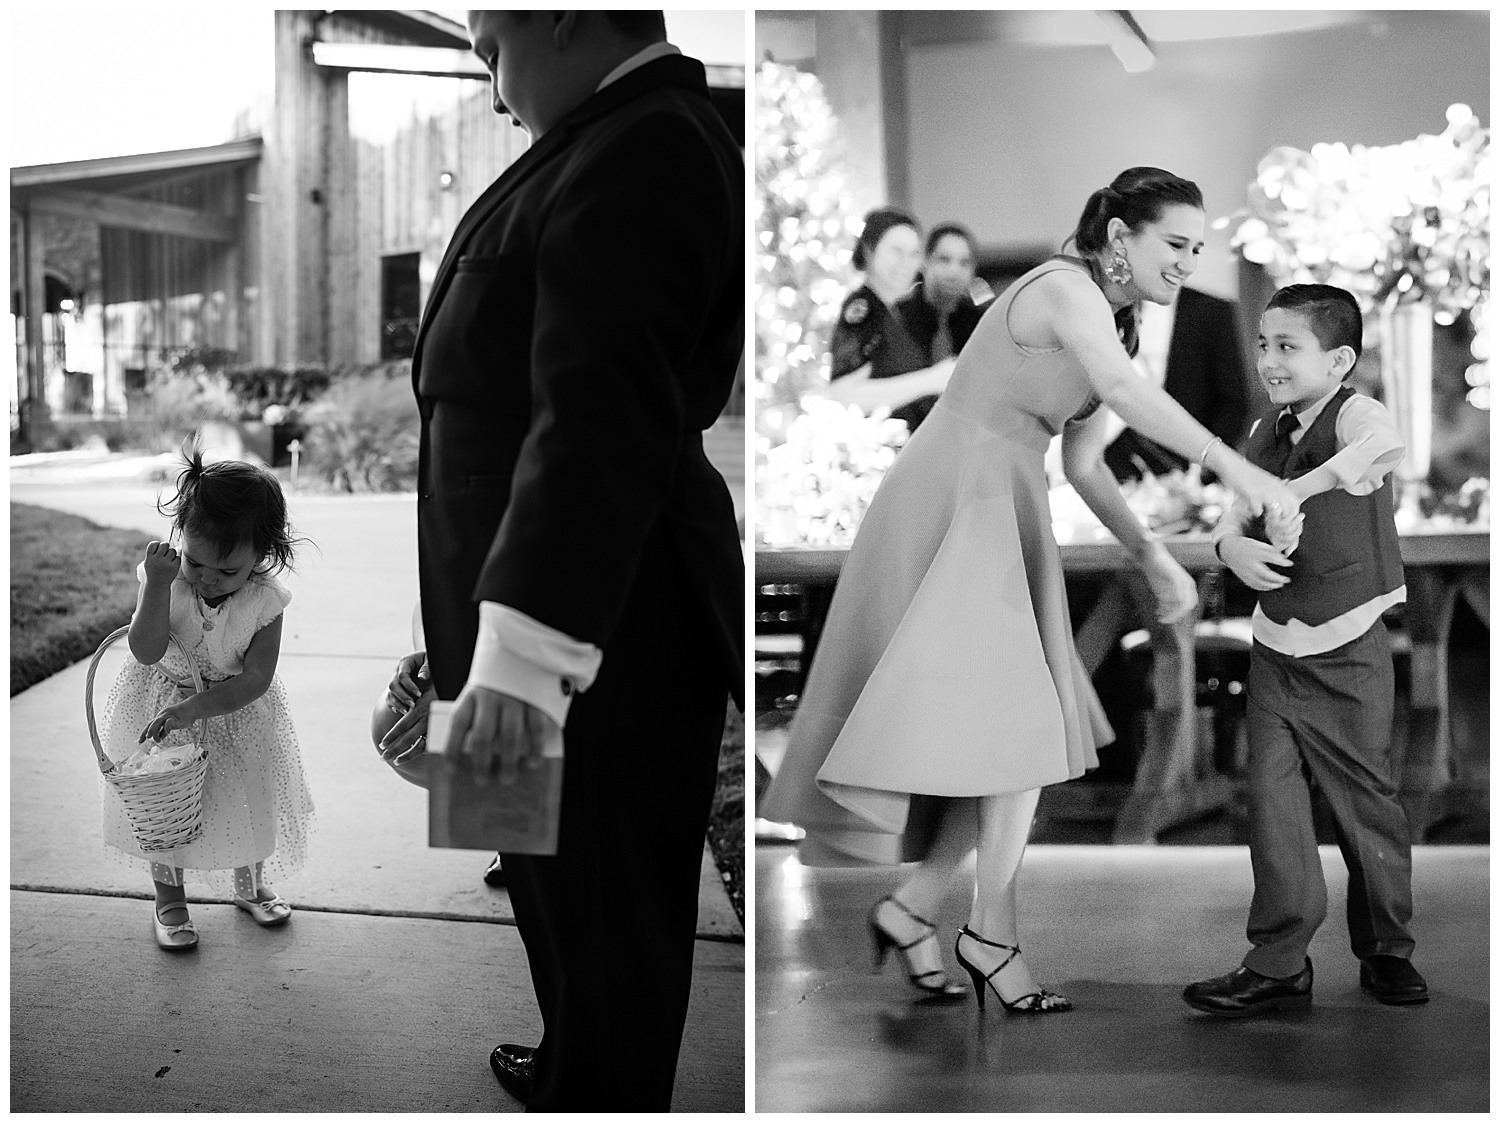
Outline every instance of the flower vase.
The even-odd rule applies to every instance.
[[[1379,320],[1382,381],[1386,405],[1394,419],[1406,452],[1395,473],[1397,481],[1397,526],[1404,531],[1421,521],[1420,496],[1425,489],[1430,466],[1432,425],[1433,317],[1431,305],[1425,301],[1387,303],[1381,310]]]

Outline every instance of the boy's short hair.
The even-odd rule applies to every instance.
[[[1290,285],[1277,290],[1270,299],[1266,309],[1278,308],[1299,313],[1306,319],[1309,328],[1326,352],[1347,345],[1353,350],[1357,362],[1362,353],[1363,317],[1357,301],[1351,293],[1339,287],[1326,284],[1307,283]]]

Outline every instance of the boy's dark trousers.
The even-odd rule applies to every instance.
[[[1379,954],[1410,958],[1414,944],[1407,927],[1412,914],[1409,825],[1390,778],[1390,746],[1394,698],[1394,674],[1387,631],[1379,619],[1364,635],[1332,651],[1304,657],[1287,656],[1257,642],[1253,645],[1247,693],[1248,708],[1250,843],[1255,888],[1246,932],[1253,945],[1244,966],[1266,977],[1288,977],[1302,970],[1309,943],[1326,914],[1327,894],[1315,836],[1310,784],[1317,784],[1332,812],[1337,841],[1349,872],[1347,907],[1351,948],[1358,959]]]

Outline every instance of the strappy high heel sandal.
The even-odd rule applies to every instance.
[[[1013,1002],[1006,1001],[991,980],[1020,955],[1020,947],[991,941],[980,936],[967,926],[963,926],[955,946],[955,955],[972,980],[979,1009],[984,1009],[986,989],[992,989],[1008,1014],[1036,1014],[1061,1012],[1072,1009],[1072,1002],[1063,996],[1040,988],[1035,992],[1025,995]],[[959,942],[965,935],[981,944],[1011,952],[999,965],[987,973],[964,958]]]
[[[888,896],[873,907],[867,920],[874,947],[874,967],[878,972],[892,948],[898,951],[905,962],[909,980],[917,988],[931,995],[946,997],[961,997],[965,992],[961,984],[951,983],[941,968],[918,972],[910,951],[927,940],[936,940],[937,927],[907,908],[893,896]],[[922,936],[902,945],[880,925],[877,918],[879,907],[888,901],[926,930]]]

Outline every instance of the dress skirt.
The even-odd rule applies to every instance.
[[[153,864],[192,870],[211,886],[230,888],[230,870],[263,862],[267,873],[281,876],[303,865],[313,805],[303,775],[298,742],[291,723],[286,690],[277,676],[265,695],[236,711],[207,721],[208,760],[203,792],[203,832],[194,842],[173,851],[142,853],[133,835],[127,814],[112,786],[101,780],[105,850],[138,866]],[[100,738],[108,756],[117,763],[142,747],[135,739],[160,709],[193,693],[159,670],[127,659],[110,691]],[[169,736],[168,743],[187,743],[188,736],[182,731]]]
[[[1011,410],[983,418],[950,407],[946,395],[896,458],[866,513],[840,578],[784,758],[760,814],[797,824],[809,832],[803,859],[815,862],[889,864],[922,855],[920,838],[903,838],[923,815],[911,815],[913,796],[974,797],[1027,790],[1077,777],[1097,764],[1096,747],[1114,738],[1074,646],[1060,554],[1053,536],[1043,460],[1051,434],[1039,418]]]

